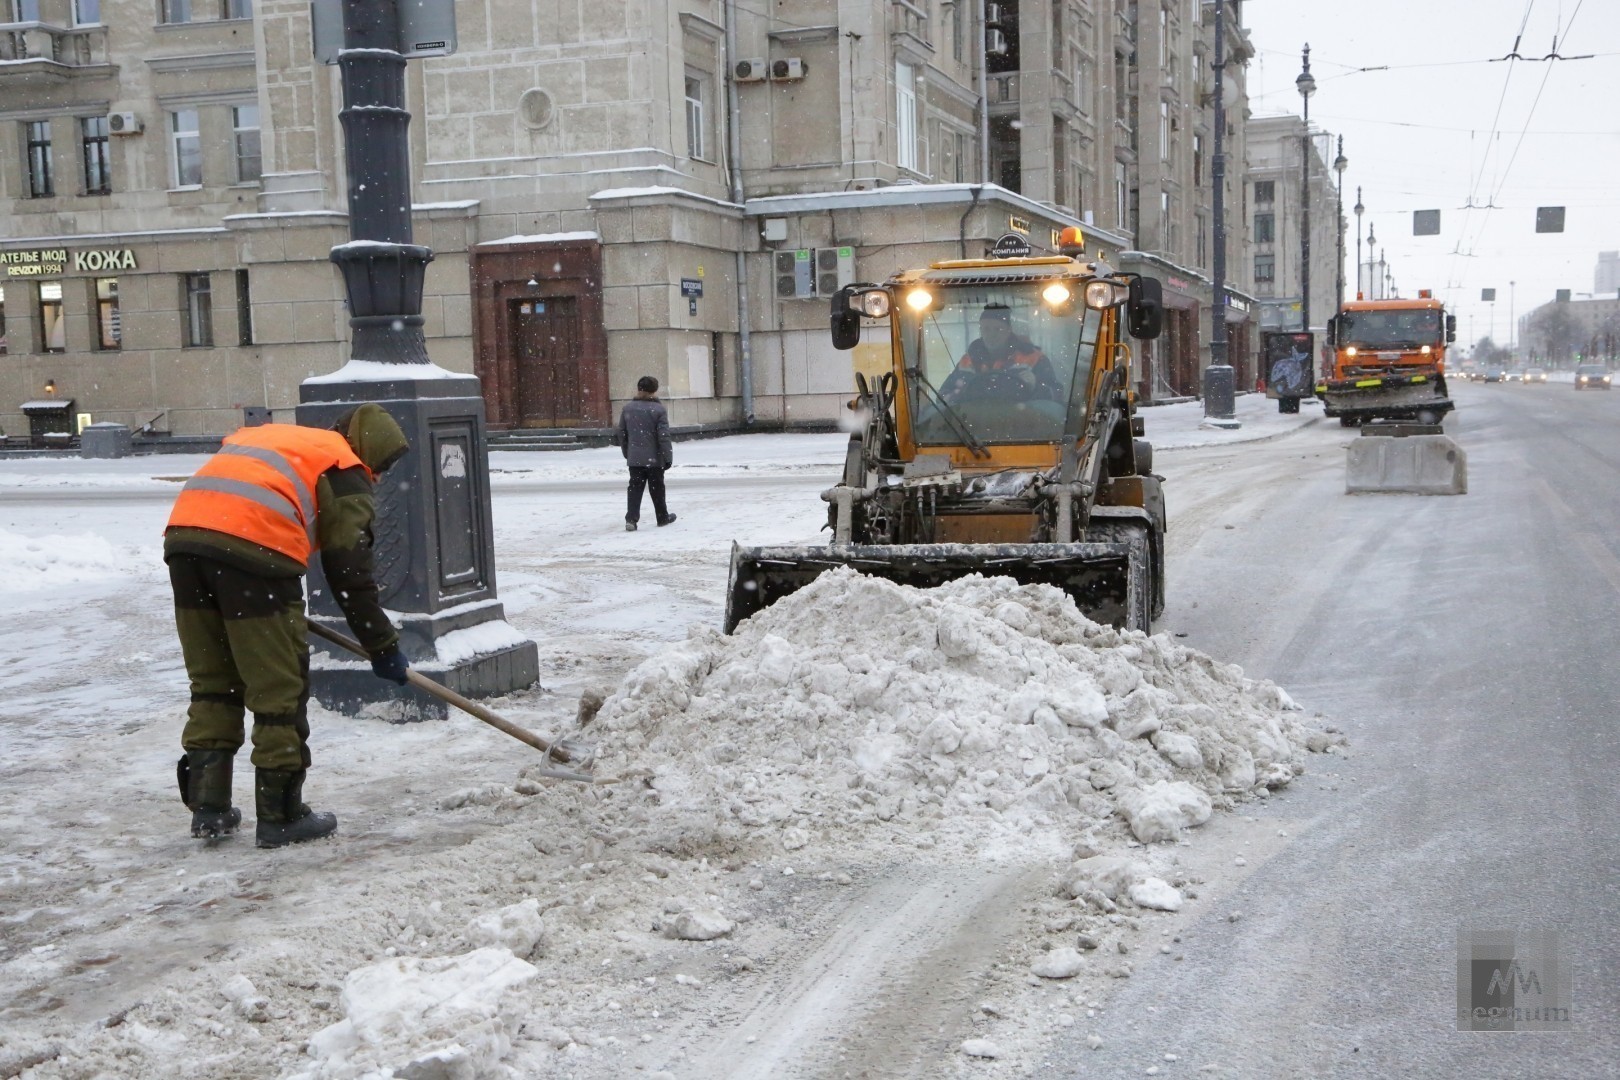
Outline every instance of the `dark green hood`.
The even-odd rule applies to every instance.
[[[393,417],[377,404],[367,402],[345,416],[337,426],[359,458],[374,475],[379,476],[408,451],[408,445],[405,435]]]

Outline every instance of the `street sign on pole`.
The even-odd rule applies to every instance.
[[[398,6],[399,40],[396,50],[407,59],[431,56],[447,56],[456,52],[457,46],[454,0],[415,0]],[[343,0],[310,0],[314,58],[325,64],[336,64],[343,45]]]

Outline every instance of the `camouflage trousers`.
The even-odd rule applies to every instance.
[[[309,695],[309,662],[302,578],[264,578],[211,559],[179,554],[168,557],[177,628],[190,684],[190,703],[182,740],[183,749],[237,751],[244,742],[244,711],[253,712],[252,764],[259,769],[299,771],[309,768],[307,704]]]

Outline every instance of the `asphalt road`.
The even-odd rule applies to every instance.
[[[1138,1076],[1155,1064],[1163,1075],[1250,1077],[1612,1077],[1620,1074],[1620,751],[1615,702],[1620,701],[1620,394],[1575,393],[1570,386],[1462,385],[1447,430],[1468,452],[1470,491],[1465,497],[1345,496],[1342,445],[1355,434],[1322,421],[1277,442],[1158,458],[1171,504],[1170,606],[1162,625],[1196,647],[1284,685],[1302,704],[1339,722],[1353,742],[1348,760],[1319,759],[1318,775],[1254,812],[1281,840],[1232,881],[1211,880],[1174,956],[1155,954],[1111,1000],[1097,1027],[1105,1046],[1093,1052],[1076,1036],[1050,1055],[1062,1075]],[[1574,970],[1573,1031],[1530,1033],[1458,1032],[1456,1018],[1458,930],[1556,930]],[[1209,494],[1178,506],[1177,479],[1198,474]]]

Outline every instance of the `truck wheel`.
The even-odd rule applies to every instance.
[[[1152,633],[1155,585],[1154,550],[1147,523],[1134,521],[1113,521],[1102,523],[1094,520],[1086,532],[1085,541],[1127,544],[1130,553],[1125,577],[1123,595],[1117,604],[1108,604],[1108,610],[1088,614],[1099,621],[1105,620],[1117,627]]]

